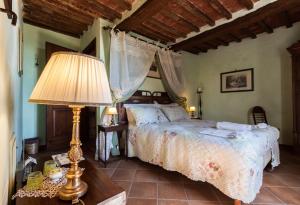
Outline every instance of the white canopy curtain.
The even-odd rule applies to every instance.
[[[157,47],[137,39],[125,34],[125,32],[119,32],[116,34],[112,30],[111,35],[110,60],[110,81],[111,89],[115,98],[117,102],[123,101],[130,97],[141,85],[144,81],[149,71],[151,65],[154,59],[154,57]]]
[[[182,56],[167,49],[161,49],[154,45],[144,42],[125,34],[125,32],[120,32],[116,33],[112,30],[111,35],[110,58],[110,84],[115,103],[124,101],[133,95],[143,83],[146,78],[157,51],[157,59],[159,62],[159,68],[164,86],[171,98],[183,106],[186,98],[179,97],[183,94],[184,84],[182,74]],[[104,135],[102,133],[97,141],[98,147],[97,154],[103,161],[104,157]],[[111,140],[115,141],[117,137],[112,137],[112,133],[107,133],[107,147],[111,148],[112,144]],[[107,160],[110,155],[107,154]]]

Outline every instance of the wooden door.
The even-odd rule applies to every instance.
[[[288,50],[292,55],[292,72],[293,78],[292,76],[293,90],[293,133],[294,137],[293,140],[294,146],[294,150],[298,153],[300,153],[300,42],[298,42],[290,47]]]
[[[72,112],[70,108],[66,106],[56,106],[58,105],[53,106],[47,105],[46,110],[46,144],[47,150],[63,150],[68,148],[71,139],[72,133],[72,120],[73,116]],[[81,113],[80,132],[80,137],[82,142],[87,141],[89,134],[88,116],[88,112],[86,108],[84,108]],[[60,51],[71,51],[76,52],[76,51],[66,48],[47,42],[46,43],[46,63],[51,58],[52,53]]]

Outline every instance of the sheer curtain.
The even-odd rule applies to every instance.
[[[186,98],[181,96],[183,96],[183,94],[185,86],[184,79],[182,73],[182,55],[169,50],[163,49],[158,49],[156,57],[156,59],[164,87],[166,91],[172,100],[176,102],[185,108],[186,108]]]
[[[129,36],[124,33],[126,32],[119,32],[116,34],[112,30],[111,35],[110,62],[110,83],[112,92],[114,97],[117,102],[123,101],[130,97],[141,85],[144,81],[149,71],[151,65],[154,59],[155,54],[157,47]]]

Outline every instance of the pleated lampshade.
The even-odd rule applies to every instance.
[[[65,105],[80,105],[87,106],[110,105],[112,102],[111,94],[109,84],[105,67],[103,62],[91,56],[78,53],[68,52],[55,52],[51,57],[43,71],[30,97],[29,102],[32,102],[40,104]]]

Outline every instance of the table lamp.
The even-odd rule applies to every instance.
[[[116,124],[114,120],[114,116],[118,114],[116,107],[106,107],[106,111],[105,114],[110,115],[112,115],[111,124],[111,125],[115,125]]]
[[[195,110],[196,110],[195,106],[191,106],[190,105],[189,110],[191,114],[191,117],[194,118],[195,116]]]
[[[68,154],[71,163],[70,168],[66,174],[67,182],[61,189],[59,192],[59,198],[63,200],[72,200],[72,203],[77,203],[80,197],[84,195],[87,191],[88,186],[85,182],[80,180],[80,176],[84,173],[78,164],[82,156],[81,142],[79,135],[80,112],[83,107],[88,106],[110,105],[112,101],[109,84],[105,67],[103,62],[91,56],[78,53],[68,52],[55,52],[51,57],[44,69],[30,97],[29,102],[52,105],[65,105],[70,107],[73,112],[73,122],[72,137]]]

